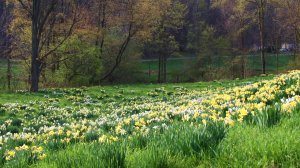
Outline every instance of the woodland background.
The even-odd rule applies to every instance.
[[[300,67],[299,47],[300,25],[300,0],[156,0],[41,0],[0,0],[0,88],[4,90],[29,89],[33,91],[38,91],[40,87],[72,87],[122,83],[154,83],[208,81],[226,79],[234,79],[263,74],[282,72]]]

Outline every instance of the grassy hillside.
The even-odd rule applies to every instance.
[[[1,167],[55,167],[59,168],[70,167],[182,167],[299,167],[300,157],[299,125],[300,121],[300,71],[295,71],[284,75],[251,78],[246,80],[224,81],[205,83],[154,85],[126,85],[69,89],[50,89],[34,94],[23,91],[0,94],[0,146]]]

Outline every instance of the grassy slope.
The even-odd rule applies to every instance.
[[[273,127],[261,129],[260,127],[245,125],[239,125],[231,128],[229,132],[219,145],[215,151],[215,155],[205,155],[199,158],[187,155],[187,156],[172,154],[162,146],[157,145],[153,148],[137,149],[133,151],[127,151],[126,156],[126,166],[129,167],[173,167],[183,168],[198,167],[281,167],[300,167],[300,137],[299,130],[300,116],[298,114],[284,119],[278,124]],[[103,155],[103,152],[108,152],[102,148],[104,147],[94,144],[80,144],[68,147],[67,149],[52,153],[47,159],[33,166],[36,167],[53,167],[57,168],[78,167],[101,167],[99,156]],[[110,148],[121,148],[118,146],[110,146]]]
[[[299,167],[300,155],[300,136],[299,132],[300,114],[293,114],[295,115],[283,118],[280,123],[270,128],[260,128],[256,126],[248,125],[238,125],[231,129],[226,136],[218,146],[216,151],[214,151],[216,155],[206,155],[200,158],[172,154],[167,150],[162,147],[155,149],[150,148],[142,149],[137,149],[133,151],[127,151],[126,163],[128,167]],[[51,151],[46,160],[39,162],[35,165],[30,165],[33,167],[94,167],[102,167],[98,156],[105,155],[106,152],[113,152],[112,148],[120,148],[120,146],[109,146],[108,149],[103,149],[103,146],[95,144],[77,144],[58,151]],[[144,95],[148,92],[156,88],[165,87],[166,90],[173,90],[175,86],[182,86],[190,90],[213,89],[220,87],[230,87],[242,85],[247,83],[272,78],[270,77],[257,77],[244,80],[229,81],[189,83],[182,84],[148,85],[126,85],[112,86],[94,87],[88,88],[89,95],[96,96],[100,90],[106,90],[107,94],[115,94],[120,88],[124,89],[126,96],[135,96]],[[27,102],[31,100],[45,100],[43,93],[31,94],[4,93],[0,95],[0,103],[21,102]],[[153,139],[155,147],[162,144]],[[115,153],[106,153],[108,155]]]
[[[210,165],[213,165],[215,167],[225,167],[229,165],[235,166],[236,168],[238,164],[241,167],[300,167],[300,135],[299,133],[300,129],[299,125],[300,121],[300,117],[298,113],[296,115],[283,119],[279,124],[274,126],[274,127],[262,129],[254,126],[239,126],[229,131],[229,133],[222,143],[220,144],[218,153],[219,153],[217,157],[210,160]]]
[[[123,89],[127,96],[140,96],[144,95],[148,92],[156,88],[164,87],[167,91],[173,91],[176,86],[181,86],[186,88],[190,90],[215,89],[213,88],[223,87],[227,88],[246,84],[250,82],[256,82],[263,79],[268,79],[272,78],[272,74],[271,76],[261,77],[254,77],[242,80],[233,80],[235,81],[229,80],[223,81],[205,82],[189,83],[167,84],[148,84],[126,85],[104,86],[89,87],[87,92],[91,97],[97,96],[100,90],[105,90],[107,94],[116,94],[119,89]],[[32,93],[20,94],[16,93],[0,92],[0,103],[7,103],[28,102],[34,100],[45,100],[44,93]],[[50,97],[55,98],[55,95],[50,95]]]
[[[150,148],[144,149],[139,149],[132,151],[127,151],[126,163],[128,167],[282,167],[299,166],[300,152],[300,134],[296,133],[300,131],[299,122],[300,124],[300,115],[285,118],[277,125],[271,128],[266,128],[262,129],[258,127],[249,125],[238,125],[231,129],[226,137],[222,141],[215,152],[218,155],[212,155],[203,156],[201,159],[192,157],[170,154],[168,150],[158,150],[165,148],[161,147],[156,150]],[[74,146],[70,146],[63,150],[57,151],[52,151],[47,159],[30,166],[37,167],[90,167],[92,166],[99,167],[103,166],[99,162],[99,156],[108,151],[113,152],[112,148],[119,148],[119,146],[109,146],[109,150],[105,149],[101,146],[94,144],[78,144]],[[114,86],[94,87],[88,88],[88,92],[91,96],[95,96],[101,90],[106,90],[108,94],[113,94],[120,88],[124,89],[127,96],[133,96],[144,95],[149,91],[155,88],[164,87],[168,90],[174,89],[174,86],[182,86],[190,90],[197,89],[213,89],[219,87],[231,87],[245,84],[246,83],[270,78],[272,77],[258,77],[245,80],[215,82],[203,83],[205,82],[196,83],[156,85],[126,85]],[[24,95],[24,94],[5,93],[0,95],[0,103],[17,102],[27,102],[31,100],[41,100],[45,99],[42,93]],[[156,143],[161,144],[153,140]]]

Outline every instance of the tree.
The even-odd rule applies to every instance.
[[[104,68],[104,73],[100,80],[101,82],[103,81],[112,79],[113,74],[119,67],[126,54],[127,49],[132,42],[138,43],[142,43],[150,38],[153,32],[157,26],[157,22],[162,15],[163,11],[160,5],[161,1],[143,0],[128,0],[124,1],[114,0],[96,0],[92,2],[92,9],[90,14],[94,19],[94,24],[92,24],[92,28],[96,34],[95,44],[99,47],[100,51],[99,60],[100,58]],[[93,28],[96,27],[96,30]],[[163,0],[168,1],[170,0]]]
[[[190,70],[190,79],[195,81],[202,80],[208,80],[221,79],[229,75],[227,71],[230,69],[225,66],[228,66],[228,60],[226,60],[231,53],[230,43],[226,37],[218,35],[218,34],[214,27],[210,26],[206,26],[201,33],[197,43],[193,43],[199,47],[196,49],[197,56],[197,60],[193,64]],[[228,68],[225,71],[224,67]]]
[[[46,67],[48,58],[68,39],[72,32],[76,23],[78,22],[78,2],[74,0],[67,1],[59,0],[42,1],[38,0],[27,1],[23,0],[18,0],[19,6],[18,10],[27,11],[27,16],[23,19],[29,19],[31,22],[31,73],[30,71],[31,78],[30,80],[31,86],[30,90],[33,92],[37,92],[39,89],[39,82],[42,70]],[[53,35],[54,29],[56,28],[55,26],[60,24],[63,23],[64,27],[59,27],[60,39],[53,46],[49,46],[49,40]],[[67,17],[72,18],[71,20],[66,19]]]
[[[300,28],[300,0],[272,0],[271,2],[276,9],[277,9],[276,16],[280,22],[280,28],[285,30],[287,32],[285,36],[285,38],[290,38],[294,43],[294,56],[296,60],[297,50],[298,52],[299,48]]]
[[[239,0],[234,2],[236,3],[232,3],[234,1],[228,0],[218,0],[214,2],[215,5],[220,7],[221,6],[227,3],[231,3],[231,6],[233,9],[234,15],[237,16],[236,21],[237,21],[241,24],[240,28],[244,28],[245,26],[249,26],[250,24],[254,24],[258,25],[259,33],[260,48],[261,62],[262,67],[261,69],[263,74],[267,73],[266,72],[266,65],[265,50],[266,38],[265,25],[266,13],[269,2],[269,0]],[[249,22],[249,18],[251,18],[251,22]]]
[[[183,25],[183,19],[185,15],[186,6],[179,1],[175,0],[160,1],[160,7],[162,12],[157,26],[153,34],[153,38],[147,43],[146,47],[151,47],[145,52],[150,52],[150,53],[158,56],[158,82],[163,83],[167,81],[167,61],[168,57],[177,50],[179,50],[179,45],[175,38],[176,35]]]
[[[254,3],[257,9],[258,17],[258,22],[260,34],[260,47],[261,55],[262,69],[262,73],[265,74],[266,72],[266,67],[265,50],[265,14],[267,2],[267,0],[256,0],[254,1],[249,1],[253,3]]]
[[[6,59],[9,52],[9,46],[10,38],[8,30],[10,19],[11,21],[11,15],[10,11],[11,9],[11,5],[5,0],[0,0],[0,59],[2,55]]]
[[[7,61],[7,75],[6,73],[7,79],[7,85],[9,90],[11,90],[11,80],[12,76],[11,69],[11,37],[9,34],[9,24],[12,18],[11,14],[11,10],[12,6],[11,3],[6,2],[6,0],[0,0],[0,59],[2,55]]]
[[[84,85],[86,86],[91,84],[95,84],[99,78],[102,69],[100,65],[100,60],[97,58],[99,53],[99,49],[93,44],[85,41],[79,38],[78,35],[74,35],[69,39],[58,49],[57,54],[63,55],[69,59],[65,60],[60,67],[58,74],[63,75],[63,80],[67,82],[68,84],[72,84],[72,86],[80,86]],[[60,78],[57,76],[53,78],[55,79]]]

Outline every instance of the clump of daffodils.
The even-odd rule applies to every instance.
[[[12,150],[6,150],[4,154],[5,160],[8,161],[9,161],[15,158],[18,154],[19,153],[27,153],[29,157],[33,158],[34,159],[41,160],[45,158],[46,156],[46,155],[43,148],[40,146],[29,146],[24,144],[24,145],[16,147]]]
[[[281,108],[283,112],[292,113],[298,105],[300,102],[300,96],[296,96],[291,98],[285,99],[281,99],[282,104]]]

